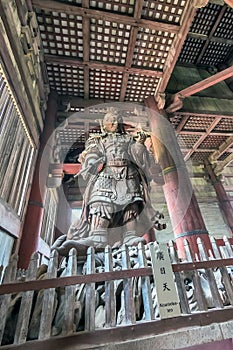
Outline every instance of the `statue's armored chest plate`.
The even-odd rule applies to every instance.
[[[106,161],[123,160],[129,159],[128,149],[130,144],[132,140],[130,136],[126,134],[110,134],[102,140],[106,156]]]

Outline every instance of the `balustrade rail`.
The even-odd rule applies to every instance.
[[[85,258],[78,256],[75,249],[70,250],[69,257],[61,262],[56,251],[52,252],[48,265],[38,266],[39,257],[37,253],[33,254],[28,270],[24,271],[17,270],[17,257],[13,255],[10,263],[4,271],[3,282],[0,288],[0,346],[11,344],[21,344],[31,340],[43,340],[54,337],[94,331],[131,325],[157,323],[163,318],[161,308],[166,305],[159,295],[158,290],[162,288],[160,277],[155,274],[157,261],[152,256],[162,257],[160,247],[156,242],[145,245],[140,244],[136,247],[123,246],[117,249],[113,249],[107,246],[104,252],[95,252],[94,248],[90,247]],[[216,310],[229,310],[232,314],[233,298],[233,250],[229,240],[224,237],[224,245],[220,248],[212,237],[212,252],[206,252],[201,239],[198,237],[199,257],[193,257],[187,241],[185,245],[186,251],[186,261],[179,261],[175,245],[172,241],[167,246],[172,274],[178,296],[180,317],[171,313],[170,317],[176,317],[175,327],[182,326],[187,315],[201,314]],[[172,300],[174,296],[169,295],[167,305],[171,311],[174,304]],[[163,266],[160,271],[162,275],[166,274],[166,270]],[[167,283],[162,284],[169,290]]]

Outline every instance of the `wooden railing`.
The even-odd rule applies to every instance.
[[[103,253],[96,253],[91,246],[88,250],[86,259],[77,255],[76,250],[72,248],[67,259],[60,264],[57,252],[53,251],[50,258],[48,266],[43,265],[38,267],[39,256],[36,252],[32,257],[28,271],[17,271],[17,257],[13,256],[10,263],[4,271],[3,282],[0,288],[0,344],[6,348],[8,344],[23,344],[31,340],[35,341],[48,339],[57,336],[62,337],[73,334],[81,334],[85,332],[98,332],[105,329],[121,327],[143,325],[149,327],[149,322],[162,322],[160,315],[160,302],[157,297],[157,289],[159,281],[155,279],[153,261],[151,254],[159,248],[156,243],[151,243],[145,246],[141,244],[137,247],[129,247],[123,246],[118,249],[112,249],[108,246]],[[194,315],[186,320],[187,327],[197,315],[214,311],[225,310],[225,316],[220,318],[226,320],[230,318],[229,309],[232,315],[233,297],[233,250],[229,240],[224,237],[224,245],[221,249],[212,238],[212,254],[207,254],[201,240],[198,238],[199,257],[194,258],[187,242],[185,246],[186,250],[186,261],[180,262],[173,242],[169,242],[168,249],[176,287],[178,293],[181,316],[177,318],[173,329],[183,325],[185,317]]]

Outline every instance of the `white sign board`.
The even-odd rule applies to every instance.
[[[150,249],[152,265],[153,272],[155,285],[157,294],[157,299],[160,312],[160,319],[179,316],[181,315],[179,299],[176,287],[174,280],[174,276],[166,244],[159,244],[159,246],[156,242],[150,244]]]

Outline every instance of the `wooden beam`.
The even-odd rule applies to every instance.
[[[232,146],[233,142],[233,136],[230,137],[219,146],[218,150],[215,151],[209,158],[209,160],[211,163],[215,161],[224,153]]]
[[[232,349],[232,339],[217,340],[217,335],[212,339],[211,343],[193,346],[196,342],[196,336],[206,337],[203,329],[203,325],[211,327],[215,324],[223,322],[232,321],[232,307],[221,309],[214,309],[207,312],[199,312],[182,316],[180,317],[142,322],[138,322],[133,325],[127,325],[110,328],[97,329],[93,332],[84,331],[74,333],[68,336],[54,336],[45,340],[41,340],[27,341],[21,344],[16,344],[4,345],[4,350],[30,350],[53,349],[59,350],[80,348],[87,350],[93,348],[105,350],[111,348],[120,348],[122,343],[127,342],[129,348],[145,348],[144,344],[150,337],[150,348],[156,349],[158,341],[156,336],[171,332],[180,332],[180,337],[187,338],[187,329],[181,333],[181,329],[189,327],[189,331],[192,335],[193,343],[188,345],[193,349],[205,350],[212,349],[223,349],[227,350]],[[188,350],[188,348],[183,348],[183,350]],[[197,328],[199,333],[195,332]]]
[[[128,48],[125,65],[128,68],[130,68],[132,64],[133,60],[134,52],[137,39],[138,31],[139,28],[131,27],[130,37],[129,41]],[[129,73],[124,71],[123,76],[121,89],[120,98],[120,102],[124,102],[129,77]],[[135,4],[134,13],[134,17],[137,21],[141,18],[141,14],[144,2],[144,0],[138,0]]]
[[[221,174],[225,167],[227,167],[233,160],[233,153],[232,153],[222,161],[218,163],[214,170],[216,175],[219,176],[217,175]]]
[[[59,175],[62,171],[65,174],[77,174],[81,169],[81,164],[77,163],[73,164],[66,163],[62,164],[55,163],[51,163],[50,166],[49,170],[51,174],[56,176],[59,172]]]
[[[197,83],[178,92],[170,97],[166,107],[166,112],[168,113],[172,113],[176,111],[177,109],[182,108],[182,99],[189,96],[193,95],[214,85],[233,76],[233,66],[231,66]]]
[[[164,68],[164,75],[157,87],[155,95],[156,101],[159,94],[164,93],[174,68],[183,45],[188,33],[196,12],[196,8],[193,7],[193,2],[190,0],[186,3],[186,8],[182,16],[183,20],[182,19],[182,24],[170,49]]]
[[[49,0],[46,1],[42,0],[32,0],[33,6],[40,9],[51,12],[52,11],[69,14],[71,15],[97,19],[98,20],[121,23],[126,25],[130,25],[138,28],[142,27],[147,28],[154,30],[158,30],[167,32],[178,33],[180,26],[178,25],[171,24],[149,20],[143,19],[136,19],[127,15],[120,14],[104,11],[93,9],[84,8],[55,1]]]
[[[63,104],[63,101],[65,105],[70,102],[70,106],[76,108],[87,108],[100,104],[108,103],[112,103],[112,100],[102,99],[96,98],[92,98],[88,100],[85,100],[85,99],[81,97],[73,96],[65,95],[67,96],[60,96],[60,99]],[[62,112],[58,111],[58,116],[64,114],[71,115],[75,112]]]
[[[179,95],[181,98],[190,96],[195,94],[200,91],[204,90],[220,82],[233,76],[233,66],[231,66],[222,71],[219,72],[191,86],[180,91],[176,94],[174,95]]]
[[[197,58],[196,64],[199,64],[209,44],[210,40],[213,36],[215,32],[217,27],[222,19],[223,16],[226,10],[227,6],[225,5],[224,5],[221,10],[216,20],[214,25],[211,30],[209,36],[208,34],[208,38],[205,43],[199,55],[198,56],[198,60]]]
[[[182,130],[178,132],[176,132],[180,135],[192,135],[190,136],[197,135],[202,135],[203,133],[203,131],[199,130]],[[233,136],[233,132],[224,132],[226,131],[218,132],[212,131],[211,134],[213,136],[223,136],[227,137],[226,136],[230,137]]]
[[[61,56],[49,55],[48,54],[44,56],[46,63],[65,64],[83,68],[88,67],[93,69],[97,69],[107,71],[107,70],[111,71],[122,72],[122,73],[126,72],[132,74],[138,74],[152,76],[157,77],[161,77],[163,76],[163,72],[159,70],[150,69],[146,69],[133,67],[128,68],[124,66],[117,65],[111,64],[107,64],[94,61],[88,62],[90,61],[83,61],[79,59],[70,58],[65,56]]]
[[[152,274],[152,267],[145,267],[143,268],[136,268],[132,269],[118,270],[107,272],[95,273],[83,275],[71,276],[57,278],[41,279],[21,282],[7,283],[0,285],[0,295],[16,293],[23,292],[31,290],[39,290],[53,288],[63,287],[71,285],[83,284],[92,283],[96,283],[114,280],[120,280],[124,278],[151,276]],[[219,259],[203,261],[185,262],[176,264],[172,264],[172,268],[173,272],[189,271],[191,270],[215,268],[219,267],[230,266],[233,264],[233,258],[228,258],[226,259]],[[174,325],[174,318],[173,321],[173,327]],[[229,240],[232,242],[232,239]],[[187,316],[190,318],[190,315]]]
[[[216,42],[225,44],[229,45],[233,45],[233,40],[229,39],[222,38],[218,37],[211,37],[210,39],[208,35],[206,35],[197,33],[189,32],[188,35],[188,37],[204,41],[212,42]]]
[[[10,206],[4,201],[1,198],[0,200],[0,228],[1,228],[7,232],[8,232],[16,238],[19,238],[21,229],[21,223],[19,218],[14,212]]]
[[[185,155],[184,160],[187,161],[196,150],[197,152],[197,149],[202,142],[209,136],[211,132],[219,122],[221,119],[221,117],[216,117],[216,118],[212,124],[209,127],[206,132],[206,133],[203,134],[195,144],[189,152]]]
[[[179,133],[180,133],[185,125],[189,119],[189,118],[188,114],[187,116],[183,116],[182,119],[178,125],[176,129],[176,132]]]
[[[83,61],[89,62],[90,57],[90,19],[86,17],[83,17],[82,21],[83,31]],[[89,98],[89,79],[90,81],[89,72],[90,70],[88,66],[84,67],[84,99],[88,100]],[[82,0],[82,7],[88,9],[89,7],[89,0]]]

